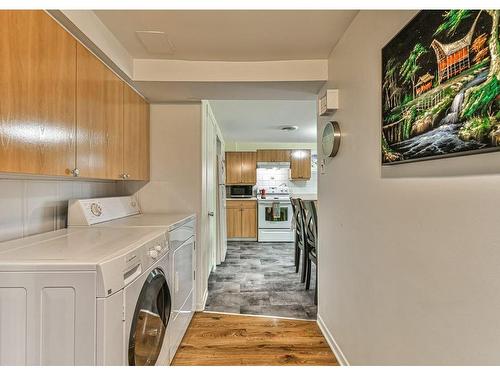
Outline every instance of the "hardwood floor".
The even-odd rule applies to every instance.
[[[315,321],[298,320],[264,317],[210,313],[196,313],[193,318],[173,361],[171,365],[322,365],[339,365]]]

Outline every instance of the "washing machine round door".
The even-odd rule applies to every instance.
[[[149,274],[141,290],[135,310],[130,332],[128,356],[129,360],[129,365],[154,365],[158,359],[167,327],[171,309],[171,298],[165,274],[160,268],[155,268]]]

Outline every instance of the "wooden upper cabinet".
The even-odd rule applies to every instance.
[[[0,16],[0,171],[60,176],[69,175],[74,167],[75,143],[75,97],[76,41],[51,18],[44,11],[15,11],[1,10]]]
[[[241,183],[241,152],[226,152],[225,156],[226,170],[226,184],[228,185],[233,184],[237,184]]]
[[[123,98],[124,84],[115,74],[82,45],[78,44],[77,49],[77,165],[81,177],[109,179],[120,179],[123,173]]]
[[[311,150],[292,150],[291,155],[291,180],[307,180],[311,178]]]
[[[150,172],[150,137],[149,114],[149,105],[146,101],[127,85],[124,85],[124,167],[123,171],[127,179],[136,180],[149,180]]]
[[[241,184],[256,185],[256,152],[241,152]]]
[[[284,150],[278,149],[272,149],[266,150],[268,149],[264,150],[257,150],[257,162],[289,162],[290,160],[290,150],[282,149]]]

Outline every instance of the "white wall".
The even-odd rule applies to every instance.
[[[500,153],[443,159],[381,168],[380,146],[381,90],[381,48],[415,15],[414,11],[361,11],[330,55],[328,87],[340,89],[340,108],[332,117],[341,124],[343,136],[339,154],[327,164],[327,173],[319,177],[319,315],[351,364],[500,364],[500,238],[498,230],[500,219],[498,211],[500,178]],[[321,118],[318,130],[320,135],[325,119]]]
[[[5,176],[0,176],[0,242],[55,230],[65,228],[67,221],[67,205],[69,199],[98,197],[118,195],[119,190],[116,182],[110,181],[97,182],[93,181],[79,181],[69,180],[59,181],[55,179],[41,178],[28,178]]]
[[[125,193],[136,193],[142,210],[149,213],[195,213],[197,217],[197,248],[196,261],[198,265],[203,263],[201,257],[203,250],[199,244],[201,239],[202,187],[202,139],[201,102],[191,103],[154,104],[150,106],[151,162],[151,174],[149,183],[134,183],[128,182],[124,183]],[[203,298],[208,284],[201,277],[197,277],[197,285],[196,289],[198,305]]]

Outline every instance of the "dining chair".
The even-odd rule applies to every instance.
[[[301,253],[304,248],[303,233],[303,221],[301,215],[301,210],[297,199],[291,197],[291,201],[293,213],[294,235],[295,254],[294,255],[295,272],[299,272],[300,258]]]
[[[306,290],[310,289],[310,285],[312,270],[312,263],[314,263],[316,272],[315,275],[315,292],[314,301],[317,305],[317,290],[318,278],[317,271],[318,267],[317,256],[317,213],[316,206],[314,201],[303,201],[303,206],[305,213],[305,230],[306,246],[305,246],[307,255],[305,258]]]

